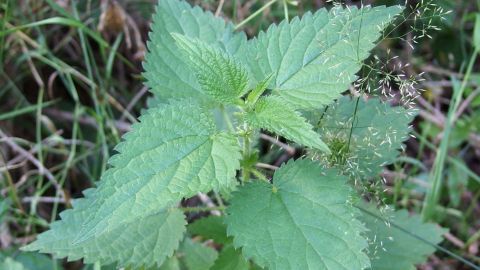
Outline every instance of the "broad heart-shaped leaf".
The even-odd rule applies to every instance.
[[[271,270],[284,269],[364,269],[370,265],[368,257],[363,251],[367,246],[367,242],[360,234],[366,230],[356,218],[358,211],[349,203],[352,191],[346,184],[346,177],[339,175],[334,169],[324,169],[312,161],[308,160],[291,161],[276,171],[273,177],[273,184],[257,181],[248,183],[235,192],[228,208],[226,220],[228,233],[234,237],[234,244],[238,247],[242,247],[243,254],[247,257],[252,257],[256,263]]]
[[[190,61],[190,63],[204,92],[218,102],[230,104],[234,104],[247,92],[248,78],[248,74],[245,68],[236,60],[231,56],[219,49],[209,45],[198,39],[191,39],[185,36],[177,34],[172,34],[178,45],[183,49]]]
[[[179,33],[191,38],[197,38],[206,43],[221,49],[231,54],[243,55],[244,48],[246,43],[246,37],[244,33],[233,34],[234,28],[231,23],[225,23],[224,19],[215,16],[209,12],[204,12],[198,7],[191,7],[187,2],[180,0],[160,0],[156,9],[156,13],[153,18],[152,30],[149,35],[148,50],[144,64],[146,83],[154,94],[157,101],[164,102],[171,98],[183,98],[188,97],[198,99],[208,100],[208,96],[204,95],[188,58],[184,56],[172,37],[171,33]]]
[[[166,218],[154,218],[164,209],[175,205],[183,198],[191,197],[199,192],[207,192],[213,189],[218,191],[221,187],[231,185],[239,165],[240,156],[238,142],[233,135],[217,131],[211,112],[192,100],[175,101],[149,110],[140,119],[140,123],[133,125],[132,131],[124,136],[125,140],[115,148],[119,153],[110,159],[111,168],[104,173],[98,187],[89,192],[70,210],[61,215],[62,219],[55,224],[29,248],[54,253],[61,257],[67,256],[74,260],[83,257],[90,262],[98,260],[107,262],[116,261],[121,265],[147,263],[139,259],[154,256],[155,249],[143,249],[148,245],[139,243],[139,248],[129,242],[124,251],[128,256],[122,254],[111,242],[120,241],[138,241],[136,234],[125,234],[124,230],[132,229],[135,233],[136,226],[141,226],[148,218],[152,219],[149,232],[154,236],[157,232],[153,228],[161,226]],[[168,238],[176,236],[175,231],[182,228],[167,227],[173,231],[161,235],[172,242],[179,240]],[[163,259],[167,252],[163,252],[147,262],[158,262]],[[93,246],[103,247],[101,252],[91,252],[88,247]],[[163,245],[162,249],[175,248],[171,245]],[[46,237],[53,234],[57,237]]]
[[[120,266],[131,266],[135,267],[157,265],[161,264],[167,256],[171,256],[181,240],[185,231],[185,219],[183,213],[177,209],[166,210],[143,218],[139,220],[131,221],[104,233],[97,237],[88,239],[78,244],[72,244],[72,240],[81,229],[81,225],[88,213],[85,200],[81,200],[75,204],[76,209],[64,211],[61,215],[62,219],[52,224],[50,230],[38,236],[37,241],[27,246],[25,250],[38,250],[42,252],[51,253],[60,258],[67,257],[72,260],[83,258],[85,263],[99,262],[103,265],[116,263]]]
[[[416,270],[415,265],[421,263],[425,262],[428,256],[435,252],[435,248],[431,245],[424,242],[415,237],[419,237],[432,244],[439,244],[442,240],[442,236],[446,231],[435,224],[429,223],[423,223],[419,215],[410,215],[406,210],[381,212],[372,205],[363,204],[362,208],[364,209],[363,214],[360,218],[366,225],[368,229],[367,236],[369,240],[369,255],[371,259],[371,270]]]
[[[327,153],[331,153],[328,147],[320,138],[320,135],[313,131],[313,127],[297,112],[288,106],[283,100],[273,96],[270,96],[259,99],[256,104],[253,111],[247,113],[245,117],[246,122],[255,128],[263,128],[282,136],[292,141],[302,144],[306,146],[315,148]]]
[[[284,101],[305,109],[315,109],[332,102],[342,92],[348,89],[349,84],[356,79],[355,73],[361,68],[363,60],[368,57],[371,49],[375,46],[374,42],[380,38],[382,31],[402,9],[400,6],[384,7],[385,6],[373,7],[366,6],[360,9],[353,7],[344,8],[338,7],[333,8],[329,11],[322,9],[313,14],[307,13],[301,18],[296,17],[289,23],[284,21],[277,26],[273,25],[265,32],[261,32],[256,39],[248,42],[248,57],[243,57],[258,82],[268,75],[274,72],[274,79],[271,85],[274,94],[284,99]]]
[[[416,114],[415,110],[407,109],[400,107],[393,107],[377,99],[364,100],[360,98],[351,99],[347,97],[343,97],[334,104],[325,109],[318,110],[315,116],[308,118],[313,122],[317,123],[320,127],[318,131],[322,138],[332,151],[331,155],[318,154],[326,162],[341,168],[344,173],[359,179],[365,179],[373,177],[379,174],[385,165],[393,163],[397,157],[404,141],[408,138],[411,130],[410,123]]]

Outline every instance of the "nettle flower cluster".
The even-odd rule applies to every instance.
[[[57,221],[24,250],[37,250],[73,260],[83,259],[85,263],[113,264],[118,267],[176,269],[253,269],[259,266],[269,269],[411,269],[433,251],[432,247],[388,224],[394,224],[434,243],[440,242],[442,230],[402,211],[383,213],[370,203],[362,202],[352,185],[353,181],[368,181],[378,175],[384,165],[393,162],[408,135],[412,112],[401,107],[393,108],[377,99],[348,98],[340,96],[357,78],[356,74],[385,29],[402,10],[401,6],[322,9],[273,26],[248,41],[244,33],[234,31],[233,25],[183,1],[161,0],[156,10],[145,63],[145,77],[153,95],[149,108],[115,148],[118,153],[109,160],[110,167],[103,175],[96,188],[84,191],[84,198],[75,201],[72,208],[61,213],[61,220]],[[306,157],[289,161],[278,169],[270,180],[255,167],[258,155],[254,148],[259,130],[266,130],[309,149]],[[196,196],[199,192],[216,194],[220,206],[226,200],[225,215],[202,218],[188,225],[179,203],[184,199]]]

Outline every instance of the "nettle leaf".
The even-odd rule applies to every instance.
[[[246,122],[255,128],[262,128],[275,133],[295,142],[305,145],[305,146],[315,148],[325,152],[330,153],[328,146],[320,139],[320,135],[313,131],[313,127],[297,112],[284,103],[279,97],[270,96],[259,99],[255,105],[254,110],[247,113],[245,117]]]
[[[158,270],[181,270],[180,262],[179,259],[175,256],[171,256],[173,257],[167,258],[167,259],[161,266]]]
[[[260,97],[267,89],[272,80],[273,76],[273,74],[271,74],[257,84],[248,95],[246,99],[246,102],[247,106],[251,106],[257,102]]]
[[[422,241],[415,237],[419,237],[432,244],[439,244],[442,240],[442,236],[446,231],[435,224],[429,223],[423,223],[419,215],[410,215],[407,210],[381,212],[370,204],[365,207],[366,210],[360,219],[365,223],[368,229],[367,236],[369,240],[369,255],[371,259],[371,270],[413,270],[417,269],[415,265],[425,262],[428,256],[435,252],[435,248],[431,245]]]
[[[223,247],[223,248],[213,266],[210,270],[249,270],[249,262],[243,256],[240,249],[235,249],[233,245],[229,244],[229,245]]]
[[[204,92],[218,102],[234,104],[238,102],[240,98],[248,91],[248,74],[245,68],[235,59],[219,49],[209,45],[198,39],[191,39],[185,36],[177,34],[172,34],[178,45],[183,49],[190,60],[190,63]]]
[[[178,238],[185,226],[169,226],[161,210],[175,205],[183,198],[188,198],[200,192],[206,192],[232,185],[239,163],[240,156],[238,143],[236,137],[230,134],[217,131],[211,112],[195,102],[183,100],[151,109],[140,118],[141,122],[133,125],[132,131],[124,136],[125,141],[115,147],[119,153],[109,160],[112,167],[104,173],[97,189],[87,192],[72,210],[65,211],[61,220],[53,224],[51,230],[41,235],[28,249],[53,253],[60,257],[68,257],[73,260],[83,258],[88,262],[102,261],[106,263],[117,262],[122,266],[148,264],[155,262],[159,264],[176,246],[172,243],[178,243]],[[170,240],[170,245],[152,242],[161,245],[162,250],[168,250],[157,254],[154,247],[142,242],[140,236],[146,240],[155,239],[156,227],[163,226],[164,222],[169,227],[158,236],[160,240]],[[149,230],[137,237],[135,231],[151,219]],[[119,246],[111,245],[114,241],[120,241]],[[102,251],[96,251],[93,247],[101,247]],[[174,224],[179,225],[180,221],[176,218]],[[124,251],[120,252],[118,247],[125,247]],[[124,232],[132,229],[131,233]]]
[[[0,262],[0,269],[17,270],[27,270],[22,264],[16,261],[9,257],[6,257],[3,262]]]
[[[180,255],[184,264],[188,270],[209,270],[213,265],[218,256],[218,254],[216,250],[201,243],[196,242],[191,240],[190,238],[186,238],[182,244],[179,250]]]
[[[246,45],[246,37],[244,33],[234,33],[234,26],[230,23],[226,23],[223,18],[215,17],[211,12],[205,12],[198,7],[191,7],[186,1],[170,0],[158,1],[156,13],[153,17],[152,29],[149,35],[148,50],[144,64],[146,83],[154,94],[158,102],[164,102],[171,98],[194,98],[200,100],[210,100],[202,91],[202,88],[196,77],[194,68],[190,64],[190,60],[182,54],[182,49],[178,47],[171,33],[178,33],[190,38],[196,38],[212,46],[231,54],[242,55]]]
[[[206,239],[211,239],[220,244],[225,244],[231,242],[231,239],[227,236],[226,231],[226,226],[224,223],[224,218],[220,216],[210,216],[203,218],[199,219],[188,225],[188,232],[193,235],[198,235]]]
[[[361,223],[355,218],[358,212],[349,202],[352,191],[346,184],[347,179],[336,171],[332,169],[324,169],[312,161],[308,160],[291,161],[276,171],[273,177],[273,184],[257,181],[248,183],[235,192],[227,211],[226,223],[229,234],[234,236],[234,244],[238,247],[242,247],[243,254],[248,257],[252,257],[256,263],[269,269],[364,269],[370,265],[368,256],[362,251],[367,248],[367,241],[360,235],[366,230]]]
[[[314,109],[327,104],[339,97],[340,93],[348,89],[349,84],[356,80],[355,74],[361,68],[363,60],[368,57],[377,40],[381,37],[381,31],[404,9],[399,6],[386,7],[382,6],[376,7],[367,6],[360,9],[353,7],[344,8],[336,6],[329,11],[322,9],[313,14],[307,13],[300,18],[296,17],[289,22],[284,21],[278,25],[272,25],[266,32],[262,32],[248,44],[248,57],[244,58],[256,80],[260,81],[268,75],[274,73],[274,79],[271,85],[274,94],[282,98],[284,102],[292,104],[299,108]]]
[[[378,175],[382,170],[384,166],[393,163],[399,155],[399,150],[403,148],[402,143],[409,138],[410,129],[410,123],[416,115],[416,111],[398,106],[394,107],[375,98],[367,101],[361,99],[344,97],[335,103],[319,111],[319,115],[311,118],[312,122],[317,122],[320,127],[318,132],[332,151],[331,155],[320,154],[321,158],[328,163],[342,168],[343,171],[352,176],[361,179],[367,179]]]
[[[5,249],[0,252],[0,261],[8,257],[10,257],[15,261],[21,264],[25,270],[49,270],[54,269],[63,270],[63,268],[60,264],[58,260],[54,260],[50,257],[46,255],[35,252],[18,252],[18,250],[10,249]],[[11,270],[8,267],[4,268],[0,267],[0,269],[4,269]]]
[[[161,264],[166,257],[171,255],[183,237],[185,230],[185,219],[183,213],[176,209],[168,210],[142,218],[140,223],[138,220],[126,222],[116,226],[113,230],[105,232],[98,236],[90,238],[78,244],[73,244],[71,240],[78,236],[78,232],[82,229],[81,225],[84,223],[90,209],[86,208],[88,203],[84,198],[74,204],[75,209],[65,211],[61,213],[62,220],[52,223],[50,230],[39,235],[36,241],[25,248],[25,250],[38,250],[42,252],[51,253],[60,258],[67,257],[71,260],[77,260],[83,258],[85,263],[99,262],[103,265],[115,263],[122,265],[140,266],[145,265]]]

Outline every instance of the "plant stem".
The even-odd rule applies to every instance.
[[[352,123],[350,128],[348,141],[347,146],[346,153],[348,153],[350,149],[351,140],[355,123],[356,119],[356,114],[357,114],[360,97],[361,96],[359,96],[356,101],[355,106],[354,112],[352,118]],[[345,164],[346,160],[346,159],[341,163]]]
[[[472,72],[475,61],[479,52],[479,48],[476,48],[471,57],[462,83],[459,88],[455,87],[454,88],[453,106],[450,106],[448,113],[447,120],[445,125],[443,137],[434,162],[433,170],[429,177],[432,185],[432,188],[427,191],[425,202],[422,210],[422,214],[424,221],[431,220],[434,216],[435,212],[435,208],[439,200],[442,186],[442,179],[445,162],[447,155],[450,135],[454,125],[455,116],[464,92]]]
[[[250,152],[250,139],[248,133],[248,131],[246,131],[246,133],[243,139],[243,159],[244,161],[249,158]],[[244,164],[242,167],[242,182],[245,182],[249,180],[250,170],[247,165]]]
[[[223,117],[228,129],[231,133],[235,133],[235,130],[231,120],[229,116],[226,111],[224,106],[223,105],[220,109]]]
[[[251,20],[257,16],[267,8],[274,4],[274,3],[278,1],[279,0],[271,0],[263,6],[248,17],[241,22],[236,26],[235,25],[235,30],[239,29]]]
[[[216,200],[217,200],[218,205],[221,207],[225,207],[224,203],[220,195],[217,191],[214,191],[214,195]]]
[[[285,19],[288,23],[289,19],[288,6],[288,0],[283,0],[284,14]]]
[[[269,182],[268,178],[263,174],[259,171],[255,169],[254,169],[251,171],[253,175],[254,175],[259,179],[264,181]]]
[[[18,197],[16,188],[12,178],[9,172],[7,163],[5,158],[4,157],[3,152],[0,151],[0,159],[5,166],[5,177],[7,180],[8,188],[9,186],[10,196],[11,196],[13,201],[21,213],[25,213],[25,211]]]

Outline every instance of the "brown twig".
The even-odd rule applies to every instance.
[[[35,158],[32,154],[16,144],[15,142],[0,129],[0,137],[2,137],[7,145],[9,145],[11,149],[18,153],[22,155],[31,162],[38,168],[39,172],[40,175],[44,175],[49,181],[56,189],[58,194],[60,194],[67,202],[70,200],[68,200],[64,190],[56,180],[52,173],[46,168],[44,166],[39,160]]]
[[[270,142],[273,144],[274,144],[285,150],[289,155],[294,155],[296,151],[294,147],[289,146],[289,145],[279,141],[279,140],[268,135],[262,133],[261,135],[260,133],[260,138]]]
[[[259,163],[261,162],[257,163],[256,164],[255,166],[259,168],[269,169],[270,170],[277,170],[279,167],[272,165],[264,163]]]

